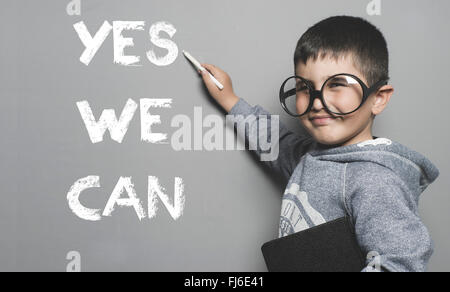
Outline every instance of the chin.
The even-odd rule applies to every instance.
[[[314,135],[313,136],[315,140],[315,141],[321,144],[331,146],[342,144],[342,139],[340,139],[332,135],[325,135],[321,134],[317,135],[318,134]]]

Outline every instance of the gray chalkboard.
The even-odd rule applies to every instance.
[[[267,169],[247,151],[210,150],[191,144],[193,150],[176,151],[170,140],[176,129],[171,123],[175,117],[184,115],[192,121],[192,132],[206,130],[194,117],[212,115],[224,117],[224,112],[208,95],[196,71],[181,54],[185,49],[202,62],[215,64],[230,74],[236,94],[254,105],[258,104],[276,115],[293,131],[302,131],[299,124],[282,111],[277,95],[281,82],[293,72],[293,53],[297,40],[308,27],[329,16],[342,14],[365,17],[382,30],[389,44],[392,84],[396,91],[387,109],[375,122],[374,135],[394,139],[422,153],[435,163],[441,172],[440,178],[426,190],[421,200],[420,213],[434,240],[435,252],[429,266],[432,271],[450,270],[449,158],[450,140],[448,133],[450,100],[448,94],[450,58],[448,54],[450,27],[448,21],[449,2],[444,0],[375,1],[363,0],[278,1],[140,0],[121,1],[81,0],[81,9],[70,5],[73,1],[39,1],[3,0],[0,11],[1,46],[0,51],[0,150],[0,271],[60,271],[80,269],[84,271],[267,271],[260,248],[263,243],[276,237],[285,182]],[[104,110],[113,108],[119,117],[128,101],[130,111],[135,110],[125,133],[105,134],[100,142],[94,132],[91,137],[80,113],[90,113],[98,119]],[[82,204],[98,211],[87,221],[73,212],[68,195],[77,181],[84,178],[84,183],[94,186],[82,192],[79,198]],[[142,211],[133,207],[108,208],[108,203],[118,184],[135,190],[136,199],[141,201]],[[85,48],[76,28],[84,26],[93,36],[104,24],[104,41],[96,52],[88,53],[80,60]],[[164,190],[169,207],[176,193],[180,194],[178,208],[168,208],[159,197],[149,204],[148,193],[158,187]],[[169,51],[157,45],[152,29],[177,46],[178,52],[164,59]],[[152,123],[153,133],[168,133],[165,144],[162,136],[148,134],[145,122]],[[119,45],[128,41],[133,38],[134,46],[126,46],[122,55]],[[160,118],[160,123],[143,114],[143,109]],[[152,106],[156,99],[162,103],[158,106]]]

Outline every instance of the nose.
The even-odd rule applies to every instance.
[[[321,101],[320,96],[320,91],[319,91],[316,90],[311,93],[311,97],[313,100],[313,104],[312,109],[316,111],[319,111],[323,109],[324,107]]]

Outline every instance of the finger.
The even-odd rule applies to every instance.
[[[204,71],[200,71],[200,73],[204,83],[205,83],[206,87],[210,90],[214,88],[214,84],[207,71],[205,69]],[[206,66],[205,68],[207,69]]]
[[[212,74],[215,75],[219,73],[219,70],[214,65],[205,63],[200,64]]]

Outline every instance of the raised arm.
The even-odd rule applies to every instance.
[[[238,130],[238,135],[245,140],[246,143],[265,140],[265,143],[270,142],[271,147],[270,151],[272,155],[268,155],[268,151],[262,151],[260,147],[254,147],[253,150],[263,163],[267,165],[274,171],[281,175],[286,179],[289,179],[293,171],[302,157],[306,152],[312,141],[311,137],[299,135],[287,129],[285,125],[279,121],[278,116],[273,116],[259,105],[251,106],[245,99],[237,97],[233,90],[231,79],[227,73],[215,66],[208,64],[201,64],[219,81],[224,85],[224,89],[220,91],[217,87],[210,79],[208,74],[203,71],[202,75],[204,82],[210,94],[233,118],[233,123],[243,132]],[[266,133],[264,139],[259,138],[260,133]],[[278,150],[274,153],[274,147]],[[247,131],[244,129],[248,127]]]

